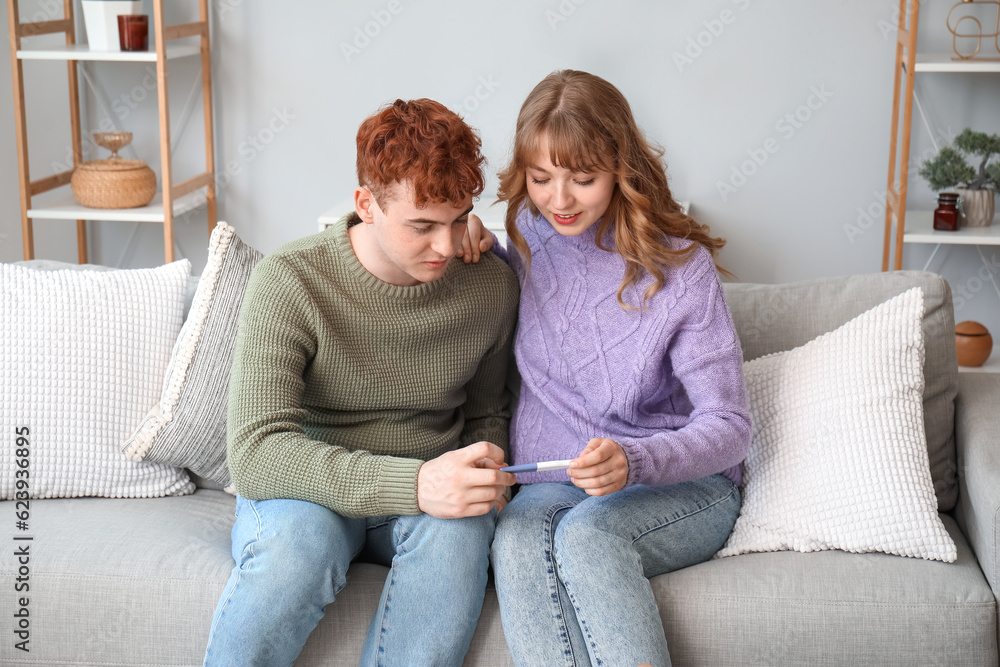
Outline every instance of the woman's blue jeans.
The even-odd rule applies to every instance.
[[[739,490],[726,476],[714,475],[699,480],[667,486],[632,486],[607,496],[593,497],[569,483],[542,483],[523,486],[499,515],[492,553],[495,578],[505,636],[516,665],[635,665],[646,663],[659,667],[670,664],[665,635],[648,578],[708,560],[727,541],[742,504]]]
[[[475,518],[444,520],[427,515],[378,517],[363,519],[346,518],[322,506],[308,502],[284,499],[253,501],[238,496],[236,521],[232,532],[233,554],[236,564],[215,612],[205,659],[205,665],[262,666],[291,665],[330,604],[346,584],[348,566],[355,557],[391,567],[363,649],[362,665],[461,665],[480,616],[488,574],[489,550],[495,527],[496,510]]]

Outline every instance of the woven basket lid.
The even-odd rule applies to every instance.
[[[111,159],[103,159],[84,162],[78,165],[77,169],[88,171],[111,172],[118,172],[136,170],[147,168],[146,162],[139,160],[115,158]]]

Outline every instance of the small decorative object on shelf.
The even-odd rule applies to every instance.
[[[148,16],[143,14],[122,14],[117,17],[118,23],[119,43],[121,51],[148,51]]]
[[[82,0],[82,5],[89,48],[96,51],[120,51],[117,16],[123,14],[138,14],[142,12],[142,0]]]
[[[980,323],[973,321],[964,321],[957,324],[955,328],[956,336],[956,348],[958,360],[958,365],[968,367],[980,367],[990,358],[993,346],[992,337],[987,328]]]
[[[947,26],[953,37],[953,50],[956,55],[953,60],[969,60],[973,59],[991,61],[1000,60],[1000,0],[962,0],[951,8],[946,19]],[[996,15],[993,21],[993,33],[984,33],[981,21],[970,13],[960,17],[952,24],[952,14],[960,7],[968,8],[973,5],[988,5],[996,8]],[[983,38],[993,38],[996,51],[995,55],[988,57],[977,57],[982,47]],[[975,40],[975,50],[971,53],[963,53],[959,51],[958,38]],[[975,32],[960,32],[960,27],[964,22],[975,23]],[[972,29],[969,25],[967,29]]]
[[[934,211],[933,226],[934,230],[947,231],[957,231],[959,227],[959,212],[957,208],[959,194],[956,193],[947,192],[938,194],[938,208]]]
[[[77,166],[71,178],[71,188],[74,196],[80,204],[94,208],[110,209],[133,208],[145,206],[154,198],[156,191],[156,175],[142,160],[121,159],[117,154],[120,149],[131,142],[133,135],[129,132],[115,133],[94,133],[95,142],[111,151],[112,155],[107,159],[84,162]]]
[[[995,208],[994,198],[1000,190],[1000,160],[994,159],[1000,157],[1000,135],[991,135],[966,128],[954,141],[954,146],[944,146],[935,157],[924,162],[919,173],[928,183],[933,190],[938,191],[957,187],[961,195],[961,206],[966,225],[970,227],[985,227],[991,224]],[[980,158],[978,169],[969,165],[963,154]]]

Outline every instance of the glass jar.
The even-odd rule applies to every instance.
[[[957,231],[959,228],[959,213],[957,208],[958,194],[954,193],[945,192],[939,194],[938,201],[938,208],[934,211],[933,226],[934,230],[949,231]]]

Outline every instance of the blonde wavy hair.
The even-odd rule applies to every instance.
[[[623,291],[647,273],[654,279],[643,295],[642,304],[664,286],[663,267],[685,261],[700,246],[705,247],[714,259],[718,250],[726,244],[724,239],[711,236],[708,228],[684,213],[671,194],[662,157],[663,149],[648,142],[636,122],[627,101],[618,89],[602,78],[582,71],[562,70],[550,74],[531,91],[518,114],[512,159],[500,173],[499,200],[507,203],[505,225],[508,236],[530,270],[530,249],[515,223],[518,213],[525,203],[536,216],[539,211],[528,196],[525,171],[539,155],[541,145],[547,140],[551,163],[575,171],[603,171],[617,174],[617,180],[609,206],[597,228],[597,246],[603,250],[611,250],[602,243],[609,228],[613,228],[614,250],[625,259],[626,269],[618,291],[618,301],[624,309],[635,309],[623,300]],[[673,251],[666,242],[669,236],[692,241],[686,248]]]

